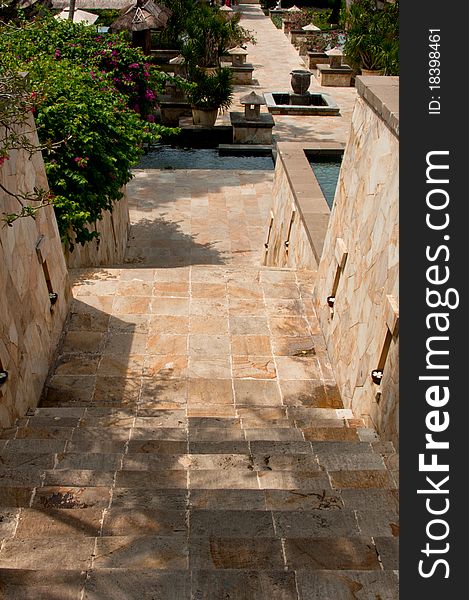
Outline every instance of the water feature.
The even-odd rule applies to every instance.
[[[287,92],[267,92],[263,94],[270,114],[303,115],[311,115],[335,116],[340,114],[340,109],[336,102],[327,94],[319,93],[307,93],[302,96]]]
[[[331,116],[340,114],[340,108],[332,98],[326,94],[320,93],[310,93],[308,89],[310,85],[312,73],[308,70],[300,69],[291,71],[291,85],[293,91],[283,92],[276,91],[270,92],[265,92],[264,96],[268,110],[272,114],[301,115],[318,115]]]
[[[154,148],[143,156],[136,168],[141,169],[203,169],[226,170],[274,170],[274,162],[271,154],[267,155],[251,154],[246,153],[233,156],[221,155],[217,149],[197,148],[187,148],[173,147],[164,145],[160,147]]]
[[[342,155],[327,155],[313,154],[307,156],[311,167],[327,202],[328,206],[332,209],[336,189],[339,175],[342,158]]]

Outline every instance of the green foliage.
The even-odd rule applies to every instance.
[[[186,21],[186,34],[182,48],[182,53],[185,58],[188,71],[188,76],[193,85],[188,91],[188,97],[193,105],[202,108],[219,108],[226,109],[231,105],[233,94],[231,71],[229,68],[221,68],[220,58],[230,48],[248,41],[255,42],[254,38],[243,28],[239,24],[240,14],[234,14],[229,19],[216,7],[212,7],[206,4],[198,4]]]
[[[0,50],[9,54],[17,66],[29,71],[29,63],[53,57],[58,62],[62,60],[70,60],[81,66],[93,76],[105,75],[113,82],[115,89],[128,97],[128,105],[146,118],[156,112],[156,94],[161,92],[168,76],[151,66],[139,49],[132,48],[123,35],[97,35],[94,27],[48,18],[40,21],[25,24],[20,28],[4,29],[0,43]]]
[[[280,15],[271,14],[271,19],[273,23],[277,29],[282,29],[283,25],[283,21]]]
[[[331,17],[333,11],[329,9],[307,8],[303,8],[301,12],[285,13],[283,18],[278,15],[271,15],[272,20],[277,27],[281,29],[283,19],[288,18],[288,19],[292,24],[292,29],[299,29],[308,24],[312,23],[322,30],[331,30]],[[340,22],[340,18],[336,20]],[[333,24],[337,25],[338,23]]]
[[[120,10],[110,9],[92,9],[93,13],[98,15],[98,19],[95,24],[96,25],[109,27],[118,17],[120,13]]]
[[[155,141],[167,130],[153,123],[156,104],[156,97],[166,77],[145,61],[140,51],[131,47],[119,36],[98,36],[93,28],[53,19],[24,23],[21,28],[4,27],[0,32],[0,67],[29,72],[30,99],[38,128],[38,134],[43,147],[44,161],[61,235],[64,242],[70,244],[75,240],[82,244],[97,236],[92,225],[101,218],[103,210],[112,210],[114,203],[121,198],[121,187],[131,179],[131,167],[136,164],[146,142]]]
[[[196,76],[193,86],[188,92],[189,99],[192,105],[201,108],[218,108],[227,109],[231,104],[233,96],[231,81],[232,76],[229,68],[225,67],[217,70],[214,74],[206,73],[199,69]]]
[[[399,71],[399,0],[392,4],[387,2],[383,9],[377,9],[375,0],[355,0],[347,13],[347,38],[344,48],[345,53],[355,68],[370,69],[382,69],[386,75],[397,75]]]
[[[162,48],[182,48],[183,40],[186,34],[186,23],[196,9],[197,5],[193,0],[160,0],[160,3],[165,5],[171,9],[172,13],[166,28],[157,34]]]
[[[220,67],[220,56],[228,49],[228,43],[230,39],[232,28],[231,21],[227,21],[219,10],[216,10],[208,5],[202,3],[192,13],[186,22],[187,34],[187,38],[184,44],[182,51],[190,68],[203,67]]]

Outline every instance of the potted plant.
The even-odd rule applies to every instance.
[[[231,81],[232,74],[230,68],[219,68],[215,73],[207,73],[203,70],[199,70],[193,80],[192,85],[188,92],[188,97],[192,107],[193,121],[195,125],[214,126],[219,109],[227,109],[231,104],[233,96],[233,91]]]
[[[355,0],[350,6],[347,17],[347,37],[344,47],[344,52],[353,67],[361,70],[362,74],[384,74],[391,75],[398,74],[399,67],[398,52],[398,24],[399,4],[398,0],[393,3],[386,3],[383,9],[378,9],[374,0]]]

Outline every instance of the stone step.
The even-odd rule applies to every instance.
[[[100,598],[111,598],[115,600],[153,600],[158,597],[167,600],[223,600],[228,597],[240,600],[261,600],[265,598],[281,598],[285,600],[306,600],[311,598],[311,589],[317,598],[348,598],[358,589],[363,597],[393,600],[398,597],[398,578],[392,570],[383,571],[374,569],[332,571],[324,569],[287,571],[283,569],[274,570],[232,569],[205,569],[179,570],[107,568],[94,568],[88,573],[78,570],[52,570],[47,566],[42,570],[11,568],[0,568],[0,586],[7,600],[49,600],[56,598],[62,600],[96,600]]]
[[[289,406],[238,408],[239,416],[215,417],[186,417],[186,411],[181,409],[163,410],[156,408],[152,409],[130,410],[101,407],[72,408],[66,407],[50,409],[44,408],[35,409],[34,414],[30,414],[18,421],[14,427],[43,427],[47,426],[56,427],[94,427],[98,426],[109,427],[154,426],[162,427],[167,426],[179,426],[184,423],[194,427],[208,427],[212,426],[225,427],[239,425],[241,420],[255,419],[259,420],[286,419],[292,422],[300,420],[304,421],[343,420],[356,421],[357,426],[362,426],[362,420],[354,420],[351,409],[321,408],[298,406]]]
[[[0,568],[36,569],[53,568],[66,570],[111,568],[171,570],[200,569],[261,569],[270,570],[282,569],[286,566],[290,569],[381,569],[377,547],[370,536],[355,534],[336,536],[309,536],[281,538],[272,535],[263,537],[193,536],[188,539],[184,536],[169,536],[139,535],[88,537],[80,536],[39,538],[17,538],[6,540],[0,553]],[[302,516],[295,512],[296,517]]]
[[[228,597],[240,600],[261,600],[265,598],[280,598],[284,600],[306,600],[311,598],[311,589],[317,598],[349,599],[356,589],[365,597],[393,600],[398,597],[398,578],[392,571],[369,570],[304,570],[288,571],[282,570],[202,569],[184,570],[104,568],[94,568],[88,573],[78,570],[52,570],[46,567],[42,570],[7,568],[0,569],[0,586],[7,600],[49,600],[56,598],[62,600],[96,600],[100,598],[111,598],[115,600],[153,600],[158,597],[167,600],[223,600]]]
[[[265,510],[233,509],[200,509],[184,510],[144,508],[139,509],[118,507],[107,509],[100,507],[73,509],[36,509],[22,508],[18,516],[18,521],[14,535],[16,540],[60,537],[100,537],[143,536],[205,538],[237,538],[258,537],[287,539],[306,537],[353,537],[362,534],[372,536],[395,537],[398,530],[398,514],[390,509],[373,510],[368,518],[365,511],[348,510],[337,504],[332,508],[324,504],[319,508],[311,508],[306,512],[266,508]],[[5,539],[10,539],[12,535],[6,535]]]

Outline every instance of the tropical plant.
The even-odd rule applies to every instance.
[[[159,32],[155,32],[154,36],[158,43],[158,47],[173,48],[181,48],[187,30],[186,23],[191,17],[193,13],[197,8],[197,4],[192,0],[160,0],[160,3],[165,5],[171,9],[171,15],[168,21],[167,27]]]
[[[347,37],[344,47],[344,53],[356,69],[383,70],[386,75],[397,75],[399,71],[399,0],[394,3],[386,3],[383,9],[377,9],[375,0],[355,0],[350,6],[347,16]]]
[[[209,73],[199,70],[194,82],[188,93],[189,100],[194,107],[206,109],[217,109],[215,108],[227,109],[231,104],[233,96],[233,91],[231,81],[232,76],[231,71],[228,67],[218,69],[215,73]]]
[[[248,42],[255,43],[255,38],[245,29],[239,25],[240,13],[235,13],[228,21],[218,7],[212,7],[206,4],[199,4],[186,21],[186,31],[183,42],[182,51],[190,70],[198,68],[220,67],[220,57],[229,49],[239,44]]]

